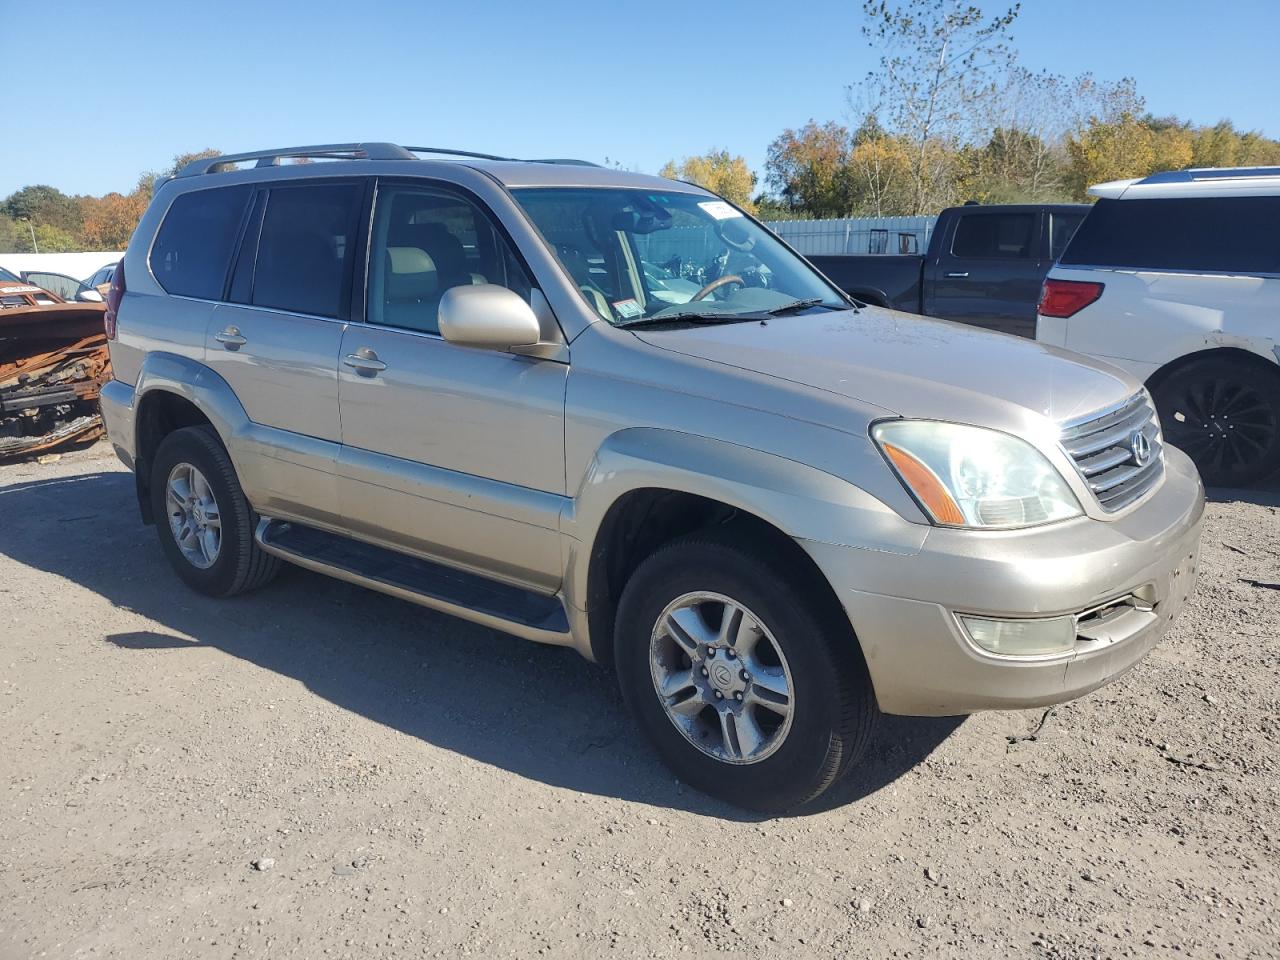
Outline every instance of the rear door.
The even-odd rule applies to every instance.
[[[338,407],[337,364],[349,308],[367,181],[354,179],[297,181],[266,185],[256,192],[225,300],[214,309],[207,327],[206,364],[231,386],[250,420],[261,428],[250,447],[263,458],[253,479],[262,489],[256,509],[271,515],[330,521],[339,517],[334,469],[341,440]]]
[[[1043,255],[1041,214],[1036,211],[963,209],[956,217],[949,236],[944,238],[938,260],[927,268],[932,272],[924,304],[926,314],[1027,337],[1034,337],[1036,310],[1046,265]]]

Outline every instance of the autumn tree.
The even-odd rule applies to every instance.
[[[832,122],[820,125],[811,120],[799,130],[787,129],[769,145],[765,166],[767,181],[790,210],[801,210],[815,217],[837,217],[849,215],[853,206],[849,178],[849,165],[853,146],[850,131],[842,125]]]
[[[660,176],[694,183],[723,197],[750,212],[755,210],[752,197],[757,178],[750,169],[744,157],[730,154],[727,150],[713,149],[702,155],[685,157],[678,163],[672,159],[660,169]]]
[[[88,249],[108,251],[125,249],[136,227],[150,200],[150,196],[138,189],[129,194],[110,193],[100,198],[84,198],[82,202],[83,224],[81,236],[84,246]]]

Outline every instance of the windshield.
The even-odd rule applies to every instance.
[[[21,283],[21,279],[4,268],[0,267],[0,281],[9,282]]]
[[[726,202],[705,195],[620,188],[524,188],[512,193],[552,248],[590,306],[602,318],[617,325],[693,314],[729,318],[739,314],[756,315],[781,308],[815,309],[848,307],[843,297],[771,233]]]

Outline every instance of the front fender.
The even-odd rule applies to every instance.
[[[918,552],[928,532],[928,525],[908,522],[891,507],[853,483],[799,462],[723,440],[656,428],[628,428],[611,435],[599,447],[562,522],[562,529],[574,545],[566,567],[565,596],[577,608],[585,610],[591,553],[609,511],[625,494],[642,489],[660,489],[688,493],[722,503],[758,517],[793,538],[907,555]]]

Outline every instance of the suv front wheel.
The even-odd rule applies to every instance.
[[[685,782],[730,803],[764,812],[780,812],[814,799],[832,785],[864,751],[877,709],[857,642],[834,603],[813,586],[733,538],[695,535],[660,549],[638,566],[622,593],[615,633],[615,661],[624,700],[663,758]]]
[[[152,465],[150,488],[152,511],[162,548],[178,575],[193,589],[213,597],[227,597],[257,588],[275,577],[281,561],[261,551],[253,537],[256,516],[245,498],[229,456],[210,427],[186,427],[167,435],[159,446]]]

